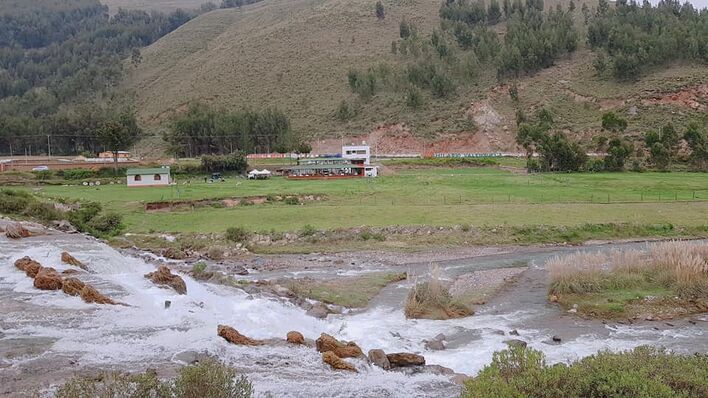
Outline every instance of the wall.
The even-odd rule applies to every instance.
[[[155,180],[153,174],[145,175],[141,175],[141,181],[134,181],[135,176],[133,175],[127,176],[128,186],[131,187],[147,186],[164,185],[169,185],[170,179],[168,173],[163,173],[159,175],[161,176],[161,180]]]

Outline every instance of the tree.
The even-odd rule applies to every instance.
[[[608,112],[602,115],[602,129],[605,130],[615,132],[623,132],[627,127],[627,120],[623,119],[618,116],[613,112]]]
[[[623,170],[627,158],[629,157],[633,150],[632,144],[619,138],[614,138],[609,141],[607,154],[604,159],[604,164],[606,169],[612,171],[619,171]]]
[[[670,166],[678,151],[679,137],[672,124],[668,124],[663,126],[660,132],[647,132],[644,137],[645,145],[648,148],[650,156],[650,160],[658,169],[667,170]]]
[[[570,0],[569,7],[568,9],[571,13],[575,11],[576,7],[574,0]]]
[[[375,7],[375,13],[378,19],[384,19],[385,17],[385,12],[384,7],[381,1],[380,0],[376,2]]]
[[[399,28],[399,34],[402,39],[405,39],[411,36],[412,31],[410,23],[406,20],[404,19],[400,21]]]
[[[131,55],[131,62],[134,67],[136,67],[142,62],[142,58],[141,53],[139,48],[133,48]]]
[[[689,161],[692,167],[697,170],[708,170],[708,137],[704,130],[703,134],[696,123],[690,123],[683,137],[692,152],[689,157]]]
[[[487,15],[487,22],[491,25],[497,24],[500,21],[502,13],[498,1],[496,0],[491,0],[488,8]]]
[[[124,114],[113,120],[106,121],[99,130],[98,134],[100,141],[105,148],[113,153],[114,161],[114,171],[117,171],[118,159],[118,155],[119,151],[128,149],[137,139],[140,133],[140,129],[138,128],[133,115]]]

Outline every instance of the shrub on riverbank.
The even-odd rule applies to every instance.
[[[618,353],[602,352],[569,365],[559,364],[548,366],[542,352],[520,347],[514,347],[494,354],[492,363],[484,368],[477,376],[466,382],[462,394],[462,398],[561,397],[638,397],[648,398],[691,397],[708,396],[708,356],[703,355],[687,356],[673,354],[660,349],[649,347],[640,347],[630,351]]]
[[[407,318],[426,319],[445,319],[458,318],[468,316],[474,313],[469,307],[452,296],[447,286],[444,285],[440,278],[439,269],[435,268],[431,273],[431,278],[427,281],[416,283],[409,293],[406,300],[405,305],[404,312]]]
[[[580,312],[596,315],[604,315],[661,311],[662,302],[673,307],[683,307],[682,311],[671,311],[678,315],[684,310],[694,313],[692,307],[699,311],[708,304],[708,245],[698,242],[665,242],[651,245],[647,251],[632,250],[614,251],[607,253],[577,253],[549,260],[546,264],[551,280],[549,292],[552,301],[558,301],[567,306],[577,304]],[[632,311],[628,311],[630,307],[634,307]]]
[[[207,359],[195,365],[187,366],[180,369],[175,380],[160,381],[155,372],[150,370],[140,374],[130,374],[116,373],[102,374],[98,377],[80,376],[72,379],[58,389],[55,398],[92,398],[96,397],[107,398],[140,397],[169,398],[200,398],[204,397],[223,398],[250,398],[253,392],[252,385],[245,376],[238,377],[234,369],[214,359]]]

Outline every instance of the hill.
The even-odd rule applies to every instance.
[[[113,14],[117,12],[120,8],[128,10],[135,10],[150,11],[154,10],[164,12],[172,12],[180,8],[184,10],[193,9],[198,9],[203,4],[208,2],[208,0],[101,0],[102,3],[109,7],[111,13]],[[213,1],[212,3],[217,4],[221,2]]]
[[[438,0],[391,0],[383,2],[386,13],[385,19],[376,19],[373,1],[369,0],[267,0],[239,9],[217,10],[201,15],[143,50],[141,63],[131,70],[125,84],[135,97],[139,120],[153,130],[159,130],[172,115],[184,111],[190,101],[201,101],[231,110],[276,107],[290,116],[294,129],[312,140],[317,151],[326,152],[337,148],[343,139],[365,139],[378,147],[379,152],[476,151],[517,150],[514,141],[517,109],[530,113],[543,106],[552,112],[557,125],[586,142],[599,131],[602,113],[612,110],[629,119],[628,135],[634,136],[670,121],[679,126],[704,117],[708,101],[708,67],[680,62],[668,68],[651,69],[636,81],[623,82],[597,77],[593,67],[594,55],[585,43],[585,29],[579,3],[573,16],[581,32],[578,50],[555,61],[554,65],[529,76],[498,83],[494,68],[479,67],[475,82],[458,88],[455,95],[441,99],[423,93],[424,105],[416,109],[407,106],[404,93],[388,90],[378,92],[369,100],[360,102],[347,85],[347,72],[353,69],[362,70],[383,65],[394,68],[407,65],[406,58],[391,52],[391,43],[399,40],[399,23],[404,19],[413,23],[424,36],[440,25]],[[357,114],[345,122],[335,116],[343,99],[357,106]],[[509,96],[509,82],[517,86],[520,98],[516,104]],[[502,22],[493,29],[503,36],[507,26]]]

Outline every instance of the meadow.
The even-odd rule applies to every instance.
[[[420,225],[442,226],[457,225],[557,225],[568,226],[605,223],[668,224],[687,226],[704,226],[708,217],[708,181],[704,174],[679,172],[669,173],[604,173],[527,175],[493,168],[468,168],[464,169],[418,169],[402,170],[393,175],[371,179],[294,181],[278,177],[268,180],[252,181],[241,178],[229,178],[225,182],[207,183],[201,178],[178,180],[176,185],[165,187],[129,188],[121,184],[88,187],[79,185],[45,186],[34,188],[35,193],[45,198],[96,201],[102,203],[105,208],[122,214],[129,232],[223,232],[227,227],[240,226],[252,231],[297,231],[307,224],[323,230],[365,226]],[[321,195],[325,199],[318,201],[304,201],[296,205],[277,202],[232,207],[212,206],[197,206],[191,209],[153,212],[144,211],[147,202],[265,196],[269,195]]]

